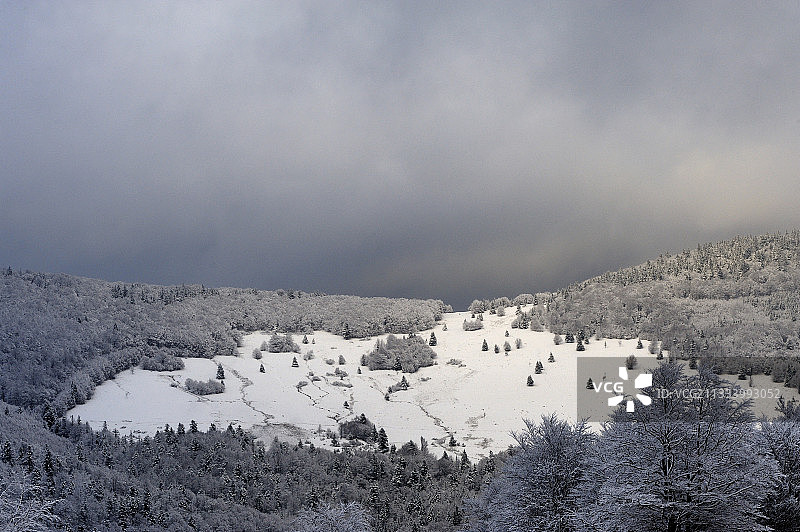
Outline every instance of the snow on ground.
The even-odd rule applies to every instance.
[[[264,332],[246,335],[237,356],[207,359],[185,359],[186,369],[172,372],[127,371],[98,387],[92,399],[68,412],[98,428],[105,423],[123,433],[150,434],[165,424],[189,423],[193,418],[203,430],[213,422],[222,430],[230,423],[247,428],[269,443],[274,437],[288,441],[309,440],[318,445],[330,445],[318,429],[335,431],[339,422],[364,413],[374,424],[385,429],[391,443],[399,444],[425,436],[431,447],[452,451],[448,444],[451,434],[471,458],[504,449],[514,442],[511,432],[524,430],[523,418],[538,419],[540,415],[554,412],[573,421],[577,416],[576,356],[652,357],[646,349],[636,350],[636,340],[591,340],[583,353],[576,352],[576,343],[554,345],[552,333],[510,328],[515,316],[513,306],[504,317],[486,314],[482,331],[462,331],[462,321],[472,316],[467,312],[445,314],[443,320],[435,327],[437,364],[406,375],[410,389],[393,393],[388,402],[384,397],[389,386],[398,383],[404,375],[397,371],[371,371],[364,366],[358,375],[360,357],[372,349],[377,338],[347,340],[323,331],[308,335],[309,344],[300,344],[301,334],[293,338],[301,347],[301,354],[264,352],[261,360],[253,359],[252,351],[271,335]],[[225,393],[200,397],[185,391],[181,386],[186,378],[205,380],[215,377],[217,362],[225,368]],[[534,371],[537,360],[544,364],[544,372],[537,376]],[[507,355],[501,349],[506,340],[514,349]],[[333,375],[337,367],[349,374],[343,378]],[[529,374],[535,378],[534,387],[525,386]],[[485,338],[491,350],[480,351]],[[517,337],[523,341],[521,349],[514,348]],[[292,359],[296,356],[300,367],[292,368]],[[447,364],[450,359],[461,360],[461,365]],[[303,360],[308,351],[313,351],[314,358]],[[494,354],[494,344],[501,346],[500,354]],[[340,354],[346,360],[344,365],[337,364]],[[547,362],[550,352],[556,357],[553,363]],[[420,333],[427,341],[431,331]],[[258,372],[262,362],[266,373]]]

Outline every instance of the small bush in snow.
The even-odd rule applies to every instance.
[[[150,357],[145,357],[142,361],[142,368],[146,370],[155,371],[171,371],[184,369],[184,361],[180,358],[174,356],[168,353],[159,352]]]
[[[483,328],[483,324],[482,320],[473,320],[469,321],[465,319],[462,325],[463,331],[472,331],[479,330]]]
[[[224,383],[210,378],[208,381],[200,381],[189,378],[184,381],[184,385],[188,391],[197,395],[207,395],[220,393],[224,392],[225,387]]]

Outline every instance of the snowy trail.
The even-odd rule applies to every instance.
[[[253,401],[248,399],[246,391],[247,388],[253,385],[253,381],[248,378],[244,377],[234,368],[227,366],[222,366],[224,367],[237,378],[242,382],[239,388],[239,392],[241,396],[241,401],[254,411],[262,415],[265,423],[268,423],[274,416],[256,407]]]

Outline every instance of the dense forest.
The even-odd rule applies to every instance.
[[[533,309],[525,315],[531,327],[544,326],[555,333],[612,338],[640,338],[659,341],[662,349],[681,359],[726,356],[769,356],[790,357],[800,343],[800,231],[753,236],[742,236],[726,241],[701,245],[674,255],[664,255],[640,265],[604,274],[551,293],[522,294],[513,299],[505,297],[488,300],[475,300],[469,307],[474,313],[493,312],[504,306],[533,304]]]
[[[0,404],[0,481],[4,486],[23,481],[12,490],[28,490],[17,499],[28,506],[47,509],[35,517],[41,521],[57,516],[52,525],[61,530],[83,531],[154,530],[187,531],[197,530],[274,531],[296,530],[296,522],[306,511],[305,520],[314,523],[327,511],[349,504],[351,514],[364,516],[375,531],[413,530],[455,530],[465,522],[461,502],[477,494],[480,487],[502,466],[502,456],[473,463],[464,455],[434,457],[428,453],[425,441],[409,442],[399,448],[388,447],[383,429],[364,434],[366,444],[357,450],[344,445],[336,453],[301,443],[276,442],[266,446],[238,427],[199,429],[193,421],[157,432],[153,437],[135,438],[106,430],[94,431],[76,419],[59,419],[48,428],[41,418],[6,404]]]
[[[65,275],[13,271],[9,266],[0,279],[0,399],[14,405],[50,409],[57,416],[88,399],[96,386],[124,370],[143,362],[152,368],[176,365],[175,357],[212,357],[216,355],[232,355],[243,332],[262,330],[289,332],[329,331],[347,337],[363,337],[385,333],[407,334],[431,328],[445,311],[452,310],[440,301],[374,298],[312,294],[292,290],[262,291],[230,288],[210,289],[203,286],[164,286],[114,283]]]

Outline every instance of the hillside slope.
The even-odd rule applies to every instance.
[[[137,364],[144,358],[197,357],[205,358],[233,354],[244,332],[263,329],[297,332],[325,330],[347,337],[360,337],[388,332],[405,333],[430,328],[447,308],[441,301],[358,297],[312,294],[292,290],[266,291],[231,288],[210,289],[203,286],[165,286],[115,283],[66,275],[11,271],[9,267],[0,278],[0,399],[15,405],[38,407],[49,406],[56,416],[89,399],[96,385]]]
[[[550,329],[557,332],[586,330],[589,334],[607,337],[639,337],[663,341],[663,347],[683,359],[699,356],[788,356],[800,345],[798,317],[800,313],[800,231],[755,236],[742,236],[726,241],[701,245],[671,256],[662,256],[637,266],[607,273],[546,296],[545,318]]]

